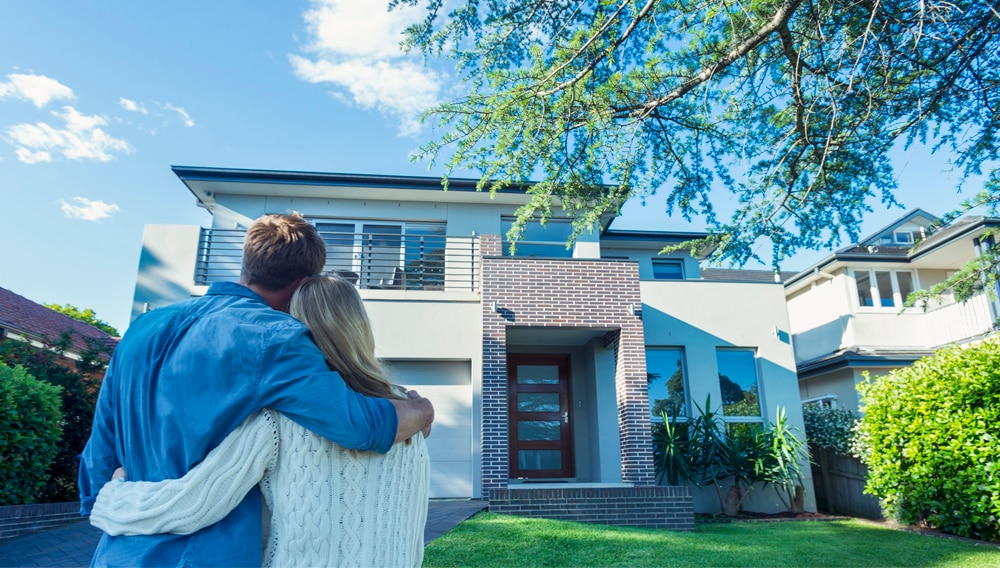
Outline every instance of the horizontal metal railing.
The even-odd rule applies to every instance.
[[[323,273],[344,277],[362,289],[433,290],[455,290],[474,291],[478,289],[478,238],[423,234],[339,233],[320,233],[327,245],[327,260]],[[216,281],[237,281],[240,275],[245,229],[203,229],[200,236],[194,279],[196,285],[208,285]]]

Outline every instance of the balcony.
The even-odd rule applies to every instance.
[[[348,279],[361,289],[380,289],[414,291],[478,291],[478,267],[479,245],[478,238],[427,234],[380,233],[368,231],[361,233],[331,232],[319,231],[327,246],[327,260],[323,273]],[[205,286],[217,281],[235,281],[239,279],[245,230],[235,229],[201,228],[195,271],[195,284]]]

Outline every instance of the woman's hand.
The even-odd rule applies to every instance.
[[[112,481],[117,480],[126,481],[126,470],[122,467],[118,467],[114,472],[111,479]]]

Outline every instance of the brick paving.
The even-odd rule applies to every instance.
[[[94,551],[101,535],[101,531],[91,526],[87,520],[80,520],[56,527],[39,530],[14,537],[0,540],[0,567],[38,567],[77,568],[88,567]],[[430,502],[425,533],[425,544],[448,531],[459,523],[487,507],[486,502],[479,500],[434,500]]]

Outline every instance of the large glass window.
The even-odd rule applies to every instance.
[[[327,247],[327,261],[324,271],[344,277],[364,288],[407,288],[440,289],[444,284],[445,249],[446,245],[445,223],[386,222],[378,223],[343,220],[318,220],[316,226]]]
[[[856,269],[852,271],[856,284],[860,307],[900,308],[904,306],[907,296],[916,289],[915,277],[910,271]]]
[[[566,246],[572,231],[571,221],[567,219],[548,219],[545,225],[534,221],[528,223],[522,236],[515,244],[513,255],[519,257],[545,257],[568,258],[572,257],[572,250]],[[511,255],[511,242],[507,240],[507,235],[514,223],[515,218],[504,216],[502,220],[503,254],[507,256]]]
[[[649,401],[651,415],[654,420],[662,420],[662,412],[666,413],[668,419],[674,416],[681,417],[686,417],[688,413],[686,378],[683,349],[679,348],[647,348],[646,355]]]
[[[760,391],[758,382],[755,350],[749,349],[717,349],[717,358],[719,378],[722,400],[723,415],[728,418],[739,417],[761,417]]]

